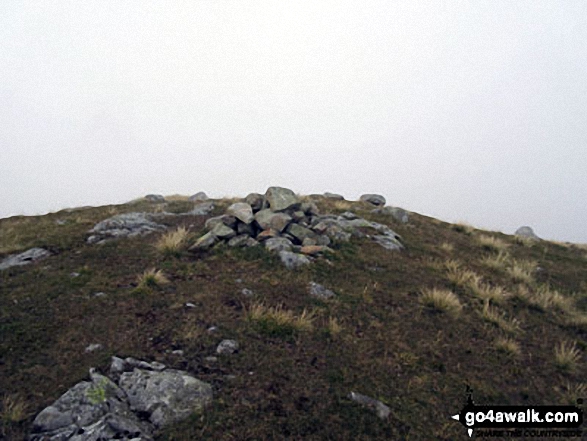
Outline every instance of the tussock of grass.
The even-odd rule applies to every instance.
[[[139,288],[152,288],[159,287],[168,283],[169,281],[162,272],[161,270],[157,270],[153,269],[146,270],[143,274],[139,275],[137,279]]]
[[[547,285],[541,285],[530,299],[532,304],[543,310],[548,310],[555,309],[561,311],[568,312],[574,310],[574,303],[572,299],[561,294],[557,291],[552,289]]]
[[[340,334],[343,330],[342,326],[339,322],[336,317],[329,317],[328,324],[328,331],[331,337],[335,337]]]
[[[577,404],[577,399],[583,399],[587,394],[587,383],[577,383],[573,384],[567,381],[562,391],[561,397],[564,404],[573,405]]]
[[[496,254],[492,254],[483,258],[481,262],[483,265],[493,269],[502,270],[506,268],[508,264],[510,259],[510,254],[502,250]]]
[[[454,245],[448,242],[444,242],[440,245],[440,249],[446,252],[450,252],[454,251]]]
[[[477,277],[470,279],[467,285],[468,290],[476,297],[484,301],[489,301],[500,304],[504,302],[507,298],[508,294],[504,288],[500,286],[492,286],[487,284],[481,283],[481,279],[478,275]]]
[[[526,237],[520,236],[515,236],[514,241],[517,244],[526,247],[531,247],[536,244],[538,243],[538,241],[534,239]]]
[[[483,248],[489,251],[494,251],[498,252],[501,251],[505,251],[509,245],[501,239],[491,236],[482,234],[477,237],[477,241],[479,245]]]
[[[459,263],[453,260],[449,260],[445,262],[445,267],[447,271],[447,277],[450,282],[456,287],[465,287],[472,283],[476,283],[480,277],[473,271],[461,268]]]
[[[562,342],[555,347],[555,364],[561,369],[567,371],[571,371],[575,369],[580,359],[580,353],[576,346],[576,342]]]
[[[445,312],[455,316],[461,313],[462,306],[457,296],[452,292],[448,290],[443,290],[434,288],[432,289],[426,289],[422,291],[420,298],[422,304],[435,310],[441,312]]]
[[[453,230],[454,230],[458,232],[463,233],[467,235],[471,235],[474,231],[474,227],[470,224],[466,222],[462,221],[458,221],[458,222],[452,225]]]
[[[333,203],[332,204],[335,209],[344,211],[349,210],[353,207],[353,202],[344,200],[335,200],[331,202]]]
[[[510,355],[514,356],[518,356],[521,354],[521,350],[519,344],[514,340],[510,338],[505,337],[501,337],[496,340],[494,344],[498,350]]]
[[[493,324],[504,331],[510,333],[514,333],[519,330],[519,322],[516,318],[508,319],[506,318],[505,313],[498,311],[497,308],[490,306],[489,302],[485,301],[483,309],[481,315],[484,320],[488,322]]]
[[[248,309],[248,319],[252,322],[256,324],[258,330],[262,333],[271,336],[286,336],[294,334],[296,332],[307,332],[313,329],[314,314],[304,309],[300,316],[296,316],[292,311],[284,309],[282,306],[272,307],[268,307],[261,303],[255,303]]]
[[[534,261],[513,260],[510,267],[506,270],[513,280],[514,282],[530,284],[534,281],[533,274],[538,264]]]
[[[576,311],[573,311],[567,316],[566,321],[567,324],[575,327],[583,329],[583,328],[587,328],[587,314],[581,311],[580,311],[574,310]]]
[[[184,247],[186,242],[187,234],[188,236],[187,230],[183,227],[179,227],[177,230],[168,232],[161,236],[159,240],[156,244],[156,248],[161,252],[166,255],[175,255],[179,254]]]
[[[28,407],[26,402],[18,395],[8,395],[10,396],[5,396],[2,400],[0,415],[0,419],[3,423],[8,424],[17,423],[23,420],[27,417],[27,411]]]

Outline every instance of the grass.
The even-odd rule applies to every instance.
[[[252,304],[248,311],[248,319],[255,324],[257,330],[264,335],[277,337],[290,336],[298,332],[307,332],[313,329],[314,314],[304,309],[301,314],[297,316],[290,310],[285,309],[282,305],[275,307],[268,307],[262,303],[257,302]]]
[[[505,270],[509,263],[511,256],[506,252],[501,250],[496,254],[491,254],[485,257],[480,262],[485,266],[492,269],[501,270]]]
[[[508,248],[509,244],[502,240],[493,236],[492,236],[482,234],[476,237],[477,242],[483,249],[494,252],[503,252]]]
[[[0,415],[0,419],[3,424],[11,424],[18,423],[24,420],[27,416],[28,410],[28,406],[26,402],[18,395],[8,395],[3,397],[1,405]]]
[[[508,293],[503,287],[499,286],[492,286],[488,284],[481,283],[481,279],[480,276],[475,278],[471,279],[467,285],[468,290],[476,297],[486,302],[490,301],[494,303],[501,304],[508,298]]]
[[[440,249],[448,253],[450,253],[454,251],[454,245],[448,242],[444,242],[440,245]]]
[[[489,301],[486,301],[483,308],[481,313],[481,317],[486,321],[493,324],[502,330],[508,333],[513,333],[518,332],[520,328],[518,320],[514,318],[510,319],[506,317],[505,313],[501,312],[496,308],[490,305]]]
[[[560,342],[555,348],[555,365],[559,368],[565,371],[571,371],[575,370],[580,359],[580,353],[576,346],[576,342]]]
[[[337,318],[331,316],[329,318],[327,327],[329,335],[334,338],[335,337],[339,335],[343,330],[344,329]]]
[[[500,337],[495,341],[494,346],[500,351],[512,356],[517,356],[521,355],[521,351],[520,346],[516,341],[510,338],[506,337]]]
[[[531,284],[534,280],[533,274],[536,270],[537,264],[535,261],[525,260],[516,260],[514,259],[506,270],[514,282],[521,283]]]
[[[563,403],[569,405],[574,405],[578,404],[578,399],[584,399],[587,395],[587,383],[571,383],[568,380],[562,390],[561,398]]]
[[[188,234],[186,227],[180,227],[175,230],[168,232],[162,235],[156,244],[156,249],[165,255],[171,255],[178,256],[185,247]]]
[[[466,222],[462,221],[459,221],[452,225],[453,230],[457,231],[455,232],[463,233],[467,235],[471,235],[474,231],[474,227],[470,224]]]
[[[431,308],[436,311],[456,316],[460,314],[462,309],[462,306],[457,296],[452,291],[434,288],[423,290],[420,297],[420,301],[423,305]]]
[[[470,270],[464,269],[460,266],[460,263],[454,260],[447,260],[444,265],[446,270],[448,280],[456,287],[466,287],[475,280],[480,279],[480,277],[474,272]]]
[[[552,289],[549,285],[541,285],[536,290],[533,296],[530,297],[532,304],[545,311],[554,309],[565,312],[571,312],[574,308],[574,304],[572,298],[563,295],[557,291]]]
[[[169,283],[169,281],[166,277],[161,270],[155,270],[154,268],[147,270],[137,277],[138,287],[141,288],[157,288]]]

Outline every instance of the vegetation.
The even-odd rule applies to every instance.
[[[169,232],[117,240],[100,245],[86,244],[87,233],[96,223],[115,214],[159,210],[182,212],[194,204],[178,196],[166,207],[139,199],[127,204],[61,211],[43,216],[0,219],[0,258],[38,245],[51,251],[52,256],[39,263],[0,271],[0,439],[25,440],[35,416],[75,383],[86,379],[90,367],[106,373],[112,355],[162,362],[172,368],[185,370],[214,386],[214,404],[203,413],[158,433],[157,440],[304,439],[424,439],[451,440],[463,438],[463,427],[446,416],[461,409],[467,385],[473,389],[476,402],[510,405],[568,403],[585,396],[584,352],[587,347],[587,266],[583,247],[540,241],[524,247],[515,237],[447,223],[411,212],[408,224],[398,223],[364,203],[309,197],[324,214],[350,210],[367,219],[387,224],[403,238],[406,250],[391,253],[367,238],[353,237],[349,243],[333,243],[334,252],[297,271],[290,271],[262,247],[236,249],[221,247],[197,255],[185,251],[203,230],[207,216],[161,216]],[[384,421],[347,398],[350,390],[376,398],[391,407],[391,419]],[[205,360],[223,339],[237,339],[240,351],[211,363]],[[335,297],[324,302],[307,294],[311,280],[337,293]],[[217,199],[211,217],[222,213],[231,201]],[[86,354],[84,347],[99,342],[104,349]],[[480,244],[478,236],[494,237],[489,246]],[[89,393],[96,402],[102,399],[100,390]],[[255,295],[242,295],[243,287]]]

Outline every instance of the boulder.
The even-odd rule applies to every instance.
[[[292,252],[283,250],[279,252],[279,256],[282,263],[289,269],[295,269],[308,264],[312,262],[306,257],[306,256]]]
[[[228,215],[224,214],[224,215],[212,217],[206,220],[205,225],[205,229],[212,230],[216,225],[221,224],[225,225],[232,228],[237,225],[237,219],[233,216]]]
[[[207,250],[216,244],[217,240],[216,236],[210,232],[208,232],[199,238],[188,250],[192,252],[197,251],[203,251]]]
[[[145,200],[152,203],[163,203],[167,202],[165,198],[161,195],[157,194],[149,194],[145,196]]]
[[[384,248],[390,250],[394,251],[398,251],[404,248],[401,242],[397,238],[396,236],[388,234],[383,235],[377,235],[373,236],[373,240]]]
[[[19,266],[26,265],[31,263],[45,258],[51,255],[50,251],[40,248],[32,248],[22,253],[10,255],[2,260],[0,263],[0,270],[7,269],[14,266]]]
[[[245,234],[249,236],[256,236],[257,231],[256,230],[254,223],[249,224],[239,223],[237,225],[237,233],[240,234]]]
[[[377,206],[384,206],[386,202],[386,200],[382,195],[374,194],[365,194],[361,196],[360,197],[360,201],[362,201],[370,203]]]
[[[211,234],[220,239],[229,239],[235,236],[236,236],[236,232],[231,228],[223,223],[217,223],[210,231]]]
[[[248,241],[251,237],[246,234],[242,234],[231,238],[228,242],[228,246],[231,247],[242,247],[247,245]]]
[[[325,197],[330,199],[339,200],[344,200],[344,198],[342,195],[334,193],[326,192],[322,195]]]
[[[300,206],[300,210],[304,212],[305,214],[309,216],[317,215],[320,213],[316,204],[312,202],[303,202]]]
[[[271,252],[277,252],[285,250],[286,251],[292,251],[292,245],[291,241],[285,238],[281,237],[277,237],[275,238],[270,238],[265,241],[264,244],[267,250]]]
[[[298,224],[293,223],[289,225],[286,231],[291,235],[295,237],[301,244],[305,238],[315,238],[316,234],[311,230]]]
[[[317,255],[328,251],[332,251],[331,249],[326,246],[316,245],[305,245],[307,246],[302,246],[299,251],[303,254],[308,255]]]
[[[205,192],[201,191],[189,197],[188,200],[193,202],[204,201],[208,200],[209,199]]]
[[[233,216],[242,222],[246,224],[250,224],[254,219],[252,207],[247,203],[242,202],[238,202],[231,205],[227,208],[226,214]]]
[[[516,230],[515,235],[516,236],[533,240],[541,240],[534,232],[532,228],[528,226],[522,226]]]
[[[350,399],[375,412],[380,419],[385,420],[389,417],[391,411],[389,407],[384,404],[380,401],[364,395],[352,392],[348,395]]]
[[[268,203],[271,210],[275,212],[283,211],[289,209],[293,209],[298,208],[300,204],[299,200],[292,190],[280,187],[271,187],[266,191],[265,198]]]
[[[258,193],[251,193],[245,197],[245,202],[249,204],[252,208],[253,212],[257,213],[256,212],[268,207],[265,206],[266,204],[264,196]]]
[[[264,241],[268,239],[278,237],[279,233],[272,229],[266,229],[268,230],[264,230],[257,235],[256,239],[259,241]]]
[[[104,220],[97,224],[89,231],[90,235],[87,239],[87,243],[101,243],[107,240],[124,237],[132,237],[151,233],[157,231],[162,231],[167,230],[165,226],[157,223],[152,220],[149,214],[145,213],[134,212],[130,213],[120,214]]]
[[[223,340],[218,346],[216,350],[217,354],[232,354],[238,351],[239,347],[239,345],[237,341],[233,340]]]
[[[331,298],[335,296],[334,292],[324,287],[324,286],[314,282],[310,282],[308,288],[310,295],[317,298],[321,300],[326,300]]]
[[[186,214],[193,215],[197,215],[199,216],[204,215],[208,215],[215,207],[214,203],[211,201],[206,201],[208,202],[203,202],[194,206],[194,208],[186,213]]]
[[[409,220],[409,216],[407,211],[403,209],[398,207],[393,207],[387,206],[385,207],[380,207],[372,210],[373,213],[380,214],[388,215],[398,221],[402,223],[407,223]]]

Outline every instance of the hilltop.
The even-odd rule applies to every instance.
[[[35,431],[35,417],[75,385],[91,378],[106,382],[114,359],[121,366],[114,381],[140,365],[150,372],[181,372],[197,379],[204,402],[194,413],[154,431],[156,440],[316,439],[349,440],[374,439],[445,440],[466,439],[464,426],[449,418],[463,408],[467,386],[471,388],[476,402],[495,404],[573,404],[587,395],[585,356],[587,349],[587,250],[581,246],[481,230],[465,224],[453,224],[393,207],[373,195],[351,202],[333,194],[298,196],[290,192],[286,196],[250,195],[245,198],[208,199],[205,195],[163,197],[152,195],[125,204],[64,210],[42,216],[0,218],[0,224],[0,320],[0,437],[22,440]],[[8,258],[30,250],[29,264],[8,266]],[[98,405],[108,400],[108,390],[93,388],[90,402]],[[153,416],[138,411],[139,425]]]

